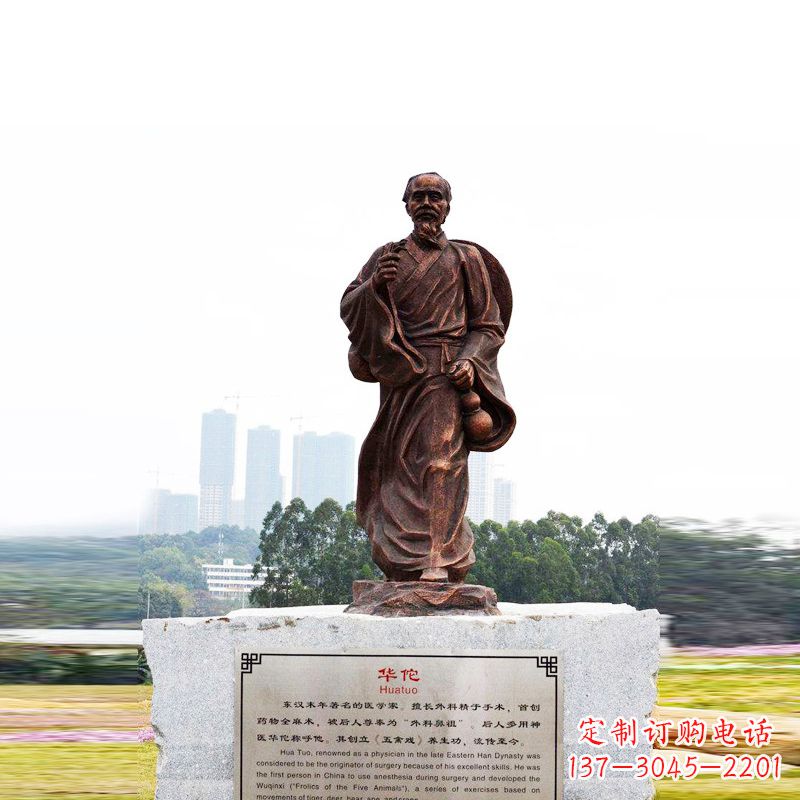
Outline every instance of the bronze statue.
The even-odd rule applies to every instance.
[[[465,518],[468,492],[467,456],[470,450],[494,451],[503,445],[514,431],[515,414],[506,400],[497,365],[497,353],[504,340],[511,313],[511,292],[505,272],[495,258],[478,244],[447,238],[441,228],[450,210],[451,187],[438,173],[424,173],[410,178],[402,199],[415,228],[407,238],[378,247],[346,290],[341,302],[341,315],[350,332],[349,366],[356,379],[380,383],[380,410],[360,452],[356,516],[371,538],[373,559],[390,581],[409,581],[462,583],[475,560],[472,532]]]

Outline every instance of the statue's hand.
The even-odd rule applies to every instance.
[[[469,390],[473,386],[475,374],[474,368],[471,362],[465,358],[452,363],[447,371],[447,375],[455,387],[461,391]]]
[[[373,284],[377,288],[387,283],[396,280],[400,256],[398,252],[391,252],[391,251],[379,257],[376,269],[372,277]]]

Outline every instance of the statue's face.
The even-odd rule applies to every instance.
[[[449,203],[447,199],[446,187],[439,177],[431,175],[423,175],[413,180],[409,198],[406,205],[407,212],[415,224],[426,223],[443,224],[449,211]]]

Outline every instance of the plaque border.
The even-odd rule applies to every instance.
[[[239,669],[240,696],[239,701],[239,800],[243,800],[243,744],[244,676],[252,673],[254,666],[261,666],[264,657],[272,657],[285,658],[289,657],[350,658],[366,658],[394,657],[405,655],[415,658],[451,658],[535,660],[537,668],[545,670],[545,677],[554,679],[554,759],[555,767],[554,772],[553,799],[558,798],[558,790],[559,774],[563,774],[563,764],[558,760],[559,744],[558,676],[561,655],[557,653],[546,655],[511,653],[507,655],[495,653],[488,654],[474,653],[420,653],[410,649],[391,652],[298,652],[241,651]]]

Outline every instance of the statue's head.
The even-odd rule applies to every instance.
[[[436,172],[429,172],[416,175],[409,179],[403,198],[407,212],[414,222],[415,230],[426,238],[437,235],[440,230],[450,210],[451,192],[450,184]]]

